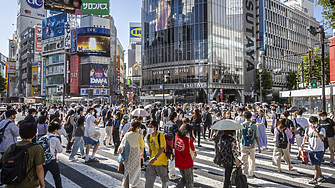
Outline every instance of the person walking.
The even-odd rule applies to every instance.
[[[172,112],[169,116],[169,120],[171,121],[167,122],[167,123],[164,128],[164,133],[166,136],[166,138],[172,139],[167,141],[173,148],[174,144],[174,139],[176,134],[178,130],[178,127],[175,122],[176,122],[177,118],[177,114],[176,112]],[[174,179],[178,178],[178,176],[175,169],[175,160],[170,160],[169,173],[170,171],[170,179]]]
[[[217,130],[211,129],[211,135],[210,140],[214,140],[215,152],[216,156],[219,151],[219,146],[218,144],[221,137],[223,133],[223,131],[219,130]],[[220,111],[219,113],[218,111],[216,115],[216,119],[213,123],[213,125],[223,119],[222,118]]]
[[[335,142],[334,133],[335,127],[335,123],[329,118],[327,118],[327,112],[323,111],[320,111],[319,114],[320,119],[319,120],[319,126],[324,128],[326,132],[326,137],[323,139],[324,143],[324,150],[325,148],[323,155],[327,149],[328,148],[329,148],[330,154],[330,167],[334,167],[334,158]]]
[[[124,135],[129,131],[130,127],[130,123],[127,121],[129,121],[129,117],[128,115],[124,115],[121,121],[121,124],[119,130],[119,135],[120,141],[122,140]]]
[[[289,141],[293,136],[292,132],[291,131],[287,126],[286,124],[287,120],[286,119],[282,119],[279,121],[279,125],[274,129],[274,139],[275,145],[273,153],[273,164],[278,166],[278,173],[282,173],[281,164],[281,157],[284,156],[284,159],[288,165],[288,170],[292,170],[293,168],[293,166],[291,164],[291,159],[289,151]]]
[[[259,110],[258,115],[258,117],[256,117],[256,124],[258,128],[260,134],[259,139],[260,143],[260,147],[264,149],[262,150],[267,150],[267,141],[266,128],[265,126],[266,122],[266,118],[264,116],[264,112],[263,110]]]
[[[85,163],[94,162],[100,162],[95,158],[95,154],[98,149],[100,143],[99,142],[99,138],[97,141],[94,137],[95,133],[96,134],[95,130],[95,126],[98,126],[101,121],[101,118],[97,121],[95,117],[93,115],[94,109],[93,107],[89,107],[87,111],[88,113],[85,118],[85,123],[86,125],[84,134],[86,143],[86,150],[85,159]],[[90,147],[93,146],[94,146],[92,155],[90,157],[89,155]]]
[[[195,148],[190,134],[192,131],[192,126],[188,124],[183,124],[179,129],[175,137],[175,155],[176,167],[179,168],[180,173],[182,177],[179,181],[176,187],[177,188],[184,188],[186,185],[186,188],[193,188],[194,186],[193,171],[194,167],[194,163],[192,157],[190,153],[190,150],[195,151]],[[196,152],[195,155],[196,157]]]
[[[106,147],[106,141],[110,140],[108,141],[109,145],[112,145],[111,140],[112,142],[113,133],[112,135],[113,119],[112,112],[109,110],[106,114],[104,118],[105,118],[106,123],[105,130],[105,137],[103,141],[103,143]]]
[[[130,150],[129,151],[128,159],[124,161],[124,167],[123,186],[124,188],[135,187],[137,187],[138,184],[140,179],[141,171],[141,156],[143,156],[144,148],[145,147],[143,137],[138,132],[141,125],[140,121],[134,120],[131,123],[130,132],[127,132],[123,138],[121,144],[125,145],[126,140],[128,142]]]
[[[235,117],[235,121],[237,121],[237,122],[242,124],[245,120],[243,116],[243,109],[242,108],[238,108],[237,111],[237,116]]]
[[[71,110],[71,112],[70,110],[65,118],[64,126],[66,129],[67,134],[67,138],[68,142],[66,148],[66,153],[71,153],[71,150],[73,142],[72,138],[74,134],[75,124],[75,115],[74,117],[75,112]]]
[[[84,141],[83,136],[84,138],[84,133],[85,129],[84,125],[85,121],[85,117],[83,115],[83,109],[81,108],[79,108],[77,112],[79,116],[78,115],[77,125],[74,131],[74,137],[73,148],[69,157],[69,160],[76,161],[75,155],[77,154],[79,148],[81,154],[80,158],[85,158]]]
[[[38,132],[37,134],[38,136],[37,135],[37,140],[43,136],[47,134],[48,130],[47,116],[40,116],[39,121],[37,125]]]
[[[197,107],[194,111],[194,113],[191,118],[191,124],[193,128],[193,132],[196,137],[197,137],[198,141],[198,147],[203,147],[200,144],[200,134],[201,128],[200,124],[202,121],[201,115],[199,110]]]
[[[120,146],[119,130],[122,118],[121,117],[121,112],[117,112],[115,119],[112,122],[112,131],[114,146],[114,154],[116,155],[118,150],[119,144]]]
[[[146,181],[145,186],[145,188],[152,188],[154,187],[154,183],[157,175],[159,176],[162,183],[162,188],[167,188],[169,179],[168,174],[167,157],[164,152],[166,147],[166,143],[165,138],[163,134],[158,132],[158,125],[157,121],[153,120],[151,121],[150,121],[148,125],[148,129],[147,144],[149,148],[150,158],[146,171],[145,176]]]
[[[309,119],[311,126],[306,129],[304,138],[302,142],[301,147],[304,148],[304,144],[308,139],[308,153],[311,165],[315,166],[314,167],[315,174],[313,178],[309,183],[310,184],[314,184],[314,185],[325,180],[324,176],[322,175],[321,168],[321,164],[324,151],[324,144],[323,140],[326,136],[326,132],[324,128],[318,125],[318,118],[312,115]]]
[[[4,129],[4,135],[1,142],[0,143],[0,154],[3,154],[8,148],[11,145],[17,142],[17,138],[19,135],[19,129],[18,125],[16,125],[15,121],[16,115],[16,111],[14,110],[9,110],[5,112],[6,114],[6,119],[0,122],[0,130],[3,129]]]
[[[205,111],[202,115],[203,131],[203,137],[205,141],[206,139],[206,131],[208,128],[208,138],[210,138],[210,129],[209,131],[211,124],[212,126],[212,117],[210,112],[209,111],[209,107],[207,107],[206,106]]]
[[[250,177],[254,177],[255,163],[255,149],[256,143],[257,141],[258,148],[258,152],[261,153],[261,150],[259,140],[259,133],[260,135],[258,128],[255,124],[251,123],[251,116],[252,116],[251,112],[248,111],[244,112],[244,118],[247,120],[241,125],[245,128],[237,131],[238,145],[239,150],[241,153],[241,159],[243,164],[242,169],[245,175],[249,176]]]
[[[301,131],[300,133],[296,130],[298,130],[300,126],[303,130],[305,130],[309,127],[308,120],[306,118],[302,117],[304,111],[300,110],[296,112],[297,117],[293,119],[293,123],[295,128],[295,132],[296,142],[299,150],[298,152],[297,159],[299,160],[302,158],[300,157],[302,154],[302,146],[301,146],[304,136]]]

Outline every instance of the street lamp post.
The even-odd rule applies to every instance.
[[[262,76],[261,78],[263,69],[263,64],[261,62],[257,64],[257,69],[259,73],[259,77],[260,87],[260,102],[262,102]]]
[[[321,46],[322,44],[321,49],[322,54],[321,61],[321,69],[322,87],[322,107],[325,112],[326,110],[326,105],[325,88],[325,70],[324,57],[325,53],[324,51],[324,47],[325,41],[324,43],[325,38],[325,34],[323,26],[319,26],[319,31],[316,30],[318,29],[312,26],[308,27],[307,29],[313,36],[317,36],[315,35],[320,34]]]

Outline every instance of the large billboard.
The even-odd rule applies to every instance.
[[[44,0],[18,0],[18,5],[17,14],[18,16],[21,15],[37,19],[42,19],[46,18],[47,12],[44,8],[43,5]]]
[[[82,0],[81,13],[82,14],[88,14],[105,15],[109,15],[109,0]]]
[[[43,30],[42,35],[42,39],[45,40],[56,37],[63,36],[65,33],[65,24],[67,21],[67,15],[66,13],[62,13],[42,20],[42,24]]]
[[[130,34],[130,42],[140,42],[141,40],[141,23],[137,23],[131,22],[130,24],[129,22]]]
[[[90,64],[90,73],[89,71],[90,77],[90,85],[95,86],[100,86],[104,85],[104,86],[108,87],[108,65],[106,64]]]
[[[89,27],[83,27],[85,28],[81,28],[77,29],[77,37],[76,39],[77,43],[76,45],[77,49],[77,53],[83,55],[97,55],[110,56],[110,29],[101,28]]]
[[[35,52],[42,52],[42,27],[40,26],[35,26]]]

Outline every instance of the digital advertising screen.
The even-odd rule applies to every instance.
[[[78,54],[89,55],[96,55],[109,56],[110,54],[110,38],[109,36],[95,35],[85,34],[87,35],[79,35],[78,33],[77,40],[77,52]]]
[[[90,79],[90,85],[93,86],[101,86],[103,85],[107,87],[108,85],[108,65],[106,64],[90,64],[90,73],[89,71]]]
[[[50,39],[56,37],[63,36],[65,33],[65,22],[67,22],[67,15],[66,13],[62,13],[42,20],[42,40],[45,40]]]

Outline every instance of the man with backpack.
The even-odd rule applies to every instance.
[[[1,182],[7,185],[7,188],[17,187],[24,188],[38,187],[45,188],[44,176],[43,163],[45,163],[45,159],[43,149],[38,145],[32,143],[32,138],[35,137],[37,130],[36,125],[34,124],[24,122],[21,126],[20,124],[19,133],[22,141],[11,145],[6,151],[3,156],[1,160],[2,165],[1,178]],[[16,164],[18,165],[11,165]],[[26,173],[19,173],[24,172]]]
[[[62,145],[60,141],[56,136],[57,133],[60,128],[61,130],[61,125],[56,122],[51,122],[48,127],[48,134],[44,136],[39,139],[38,144],[42,146],[43,150],[44,150],[45,160],[46,161],[43,166],[44,172],[44,177],[49,170],[54,179],[56,188],[62,188],[62,183],[60,173],[60,171],[57,160],[57,155],[58,153],[62,153],[63,150]]]
[[[319,120],[319,126],[324,128],[326,132],[326,138],[324,138],[324,154],[327,148],[329,148],[330,154],[330,167],[334,167],[334,159],[335,141],[334,137],[335,123],[329,118],[327,118],[327,112],[323,111],[322,110],[319,114],[320,119]]]
[[[168,119],[170,112],[171,114],[171,111],[168,105],[165,105],[167,106],[163,109],[162,114],[163,120],[162,118],[165,127],[165,125],[166,125],[169,120],[169,117]]]
[[[175,122],[176,122],[177,118],[177,114],[178,113],[174,112],[169,115],[169,119],[170,121],[165,125],[164,130],[165,139],[167,140],[168,145],[172,146],[172,148],[173,148],[175,136],[178,130],[178,127]],[[175,160],[170,160],[170,171],[169,169],[170,174],[170,178],[172,179],[176,179],[178,176],[175,169]]]
[[[149,148],[150,158],[146,171],[145,175],[146,181],[145,188],[154,188],[154,184],[157,174],[160,178],[162,183],[162,188],[167,188],[168,186],[169,177],[168,176],[167,157],[165,153],[166,143],[165,138],[163,134],[158,132],[158,123],[154,120],[149,122],[148,129],[147,143]]]
[[[156,113],[156,120],[158,124],[159,130],[161,130],[161,128],[160,124],[162,116],[161,117],[162,111],[161,107],[159,108],[158,109]]]
[[[101,112],[103,119],[103,125],[105,128],[107,121],[106,115],[108,111],[108,107],[109,106],[105,105],[103,111],[102,109],[102,114]]]
[[[207,107],[206,106],[205,111],[202,115],[203,131],[203,137],[205,141],[206,139],[206,131],[208,128],[208,140],[210,137],[210,127],[212,124],[212,117],[210,112],[209,111],[209,107]]]
[[[0,122],[0,154],[2,154],[7,150],[9,146],[17,142],[17,138],[19,135],[19,127],[16,125],[14,120],[16,116],[16,111],[14,110],[9,110],[5,112],[6,114],[6,119]]]
[[[304,111],[300,110],[296,112],[297,116],[297,117],[293,119],[293,123],[295,128],[295,136],[297,144],[299,150],[298,152],[297,159],[299,160],[302,158],[300,157],[302,154],[302,147],[301,145],[304,137],[305,131],[305,129],[309,127],[308,120],[306,118],[302,117]]]
[[[309,180],[309,184],[314,184],[314,185],[325,180],[324,176],[322,175],[321,168],[321,164],[324,151],[324,144],[323,140],[326,136],[326,132],[324,128],[318,125],[318,118],[314,116],[309,117],[309,121],[312,125],[306,129],[305,134],[301,147],[304,148],[304,144],[308,139],[308,153],[311,165],[315,166],[314,167],[315,173],[314,177],[310,182]]]
[[[255,154],[256,148],[255,150],[256,143],[257,141],[258,148],[258,152],[261,153],[260,143],[258,138],[260,134],[257,126],[253,123],[251,123],[251,119],[252,115],[251,112],[247,111],[245,112],[244,113],[244,118],[247,120],[242,124],[244,128],[237,131],[238,144],[238,148],[241,153],[241,159],[243,164],[242,169],[245,175],[252,177],[254,176],[255,164]],[[249,164],[251,166],[248,168]],[[250,160],[247,159],[250,158]]]
[[[153,108],[151,111],[151,118],[154,120],[156,120],[156,113],[158,110],[155,104]]]

